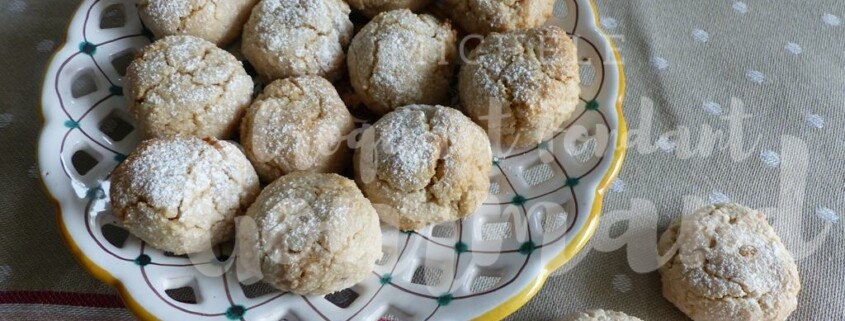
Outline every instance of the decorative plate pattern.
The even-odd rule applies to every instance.
[[[65,46],[57,53],[47,71],[42,97],[44,124],[39,149],[41,175],[59,210],[58,220],[64,237],[75,256],[98,278],[118,288],[128,307],[142,319],[207,320],[361,320],[496,319],[507,315],[529,300],[540,288],[548,274],[581,250],[596,228],[601,207],[601,197],[622,164],[625,142],[625,123],[620,109],[624,82],[618,54],[598,28],[593,5],[585,0],[559,0],[550,23],[564,27],[576,39],[582,64],[582,100],[575,117],[552,139],[528,150],[494,151],[491,194],[476,214],[465,220],[437,225],[413,233],[384,228],[383,255],[371,277],[356,286],[325,297],[304,297],[276,291],[263,284],[243,285],[238,280],[232,246],[222,246],[203,259],[174,256],[149,247],[124,231],[111,213],[108,195],[110,173],[142,139],[127,111],[121,88],[125,67],[137,51],[150,42],[150,34],[142,27],[132,0],[84,0],[70,24]]]

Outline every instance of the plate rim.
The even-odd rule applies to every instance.
[[[565,264],[582,250],[593,236],[598,226],[602,212],[604,197],[611,183],[615,180],[622,168],[627,150],[627,124],[623,110],[626,87],[626,80],[622,58],[616,45],[600,25],[600,18],[595,0],[588,0],[593,17],[595,29],[608,44],[614,56],[618,73],[618,90],[615,108],[617,115],[617,141],[607,171],[598,184],[594,194],[595,200],[582,230],[574,236],[572,242],[559,254],[553,258],[541,269],[539,274],[523,289],[495,307],[473,318],[473,320],[502,320],[526,304],[536,295],[546,282],[550,274]],[[56,61],[57,56],[68,46],[68,41],[75,15],[88,1],[81,1],[64,27],[65,31],[61,46],[56,48],[49,59],[42,77],[41,95],[38,108],[41,126],[36,146],[36,157],[39,169],[38,182],[44,194],[56,209],[56,216],[60,237],[74,258],[87,272],[98,280],[116,289],[127,309],[140,320],[160,320],[135,300],[121,280],[117,278],[94,262],[81,250],[74,240],[63,220],[61,203],[46,184],[41,157],[41,147],[47,127],[47,119],[45,115],[45,94],[46,82],[50,73],[50,68]]]

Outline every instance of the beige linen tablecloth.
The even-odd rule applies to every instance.
[[[687,210],[706,203],[734,201],[765,210],[798,262],[803,286],[794,320],[842,320],[845,315],[845,265],[843,227],[838,215],[844,213],[845,171],[845,44],[845,3],[837,0],[798,1],[730,0],[702,1],[698,0],[652,1],[597,0],[603,28],[613,37],[624,58],[628,88],[624,108],[633,137],[623,171],[607,196],[604,216],[595,238],[579,256],[555,275],[529,304],[511,316],[515,320],[550,320],[577,310],[600,308],[620,310],[647,320],[684,320],[684,316],[662,298],[660,278],[653,270],[654,242],[667,223]],[[131,319],[112,289],[91,277],[75,262],[57,234],[56,212],[38,184],[35,146],[40,129],[39,98],[43,73],[53,50],[63,42],[66,25],[79,1],[61,0],[0,0],[0,174],[0,320],[95,320]],[[715,142],[721,132],[722,143]]]

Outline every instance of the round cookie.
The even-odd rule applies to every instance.
[[[523,1],[505,0],[444,0],[444,7],[449,8],[452,19],[468,33],[486,35],[492,32],[502,32],[523,29],[540,27],[547,21],[552,14],[555,2],[554,0],[527,0]]]
[[[178,254],[193,253],[211,249],[214,245],[230,240],[234,234],[234,217],[244,214],[260,190],[258,177],[250,164],[237,145],[212,138],[173,137],[145,141],[122,163],[113,172],[110,190],[112,208],[114,213],[129,232],[156,248]]]
[[[430,0],[347,0],[346,2],[353,8],[359,11],[369,17],[373,17],[382,12],[384,12],[399,9],[408,9],[412,11],[416,11],[425,7],[432,1]]]
[[[695,321],[748,320],[780,321],[785,319],[796,309],[798,293],[801,287],[797,268],[792,257],[767,221],[764,213],[736,204],[722,204],[705,207],[679,221],[673,222],[657,244],[661,256],[673,251],[671,259],[658,270],[662,277],[664,297]]]
[[[353,35],[353,25],[349,18],[350,10],[349,6],[341,0],[262,0],[254,9],[244,29],[242,41],[242,52],[261,76],[268,80],[272,80],[303,75],[318,75],[333,81],[338,79],[342,76],[345,59],[344,52]]]
[[[606,310],[596,309],[598,310],[590,310],[582,312],[573,313],[562,319],[562,321],[644,321],[638,318],[633,317],[621,312]]]
[[[139,0],[137,4],[138,12],[142,21],[158,38],[173,35],[190,35],[202,38],[223,47],[235,40],[241,33],[242,27],[248,18],[252,8],[258,0]]]
[[[202,137],[231,138],[235,132],[246,108],[252,99],[253,83],[240,61],[224,50],[205,40],[191,36],[169,36],[157,41],[143,49],[127,69],[124,92],[130,103],[129,108],[146,136],[153,138],[176,135],[186,135]]]
[[[459,96],[462,107],[473,120],[486,130],[491,139],[507,147],[526,147],[533,146],[548,138],[567,120],[571,117],[579,101],[580,85],[579,69],[575,45],[563,30],[554,26],[540,28],[490,34],[469,54],[469,62],[463,65],[459,77]]]
[[[342,172],[352,158],[347,142],[347,135],[356,128],[352,116],[331,83],[324,79],[316,76],[304,76],[278,80],[265,87],[263,93],[256,99],[248,110],[241,124],[241,142],[248,157],[263,181],[270,182],[281,176],[295,171]]]
[[[456,109],[440,106],[412,105],[400,108],[386,115],[365,131],[353,157],[356,180],[364,193],[372,202],[384,223],[406,230],[415,230],[431,224],[456,220],[472,214],[487,196],[490,183],[488,174],[492,165],[491,148],[483,130]]]
[[[352,181],[338,175],[303,172],[297,172],[281,177],[265,188],[246,214],[255,221],[259,236],[251,243],[251,249],[256,253],[264,279],[268,283],[281,290],[301,295],[323,295],[347,288],[370,276],[376,262],[381,256],[381,233],[376,211]],[[240,240],[250,239],[248,235]]]
[[[432,16],[424,14],[418,15],[406,9],[383,12],[372,20],[355,36],[349,48],[348,65],[351,85],[364,103],[370,110],[379,115],[385,114],[399,107],[412,104],[436,104],[443,103],[448,99],[450,82],[452,78],[456,55],[456,34],[448,22],[442,22]]]

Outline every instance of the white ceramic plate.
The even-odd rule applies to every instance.
[[[625,126],[620,107],[624,82],[618,54],[597,26],[594,6],[586,0],[559,0],[550,23],[562,26],[576,38],[582,65],[582,101],[575,118],[553,139],[534,148],[501,154],[493,162],[491,195],[476,215],[462,221],[438,225],[411,234],[384,228],[384,254],[372,276],[356,286],[329,297],[303,297],[275,291],[261,284],[244,287],[237,279],[232,257],[223,248],[219,258],[211,257],[203,261],[171,256],[149,247],[124,232],[110,212],[108,193],[110,172],[142,139],[126,109],[122,93],[123,69],[135,52],[150,42],[137,15],[133,0],[84,0],[70,23],[66,44],[56,54],[46,73],[42,97],[44,124],[39,147],[40,173],[58,208],[60,229],[72,252],[90,272],[103,281],[117,287],[128,307],[142,319],[195,320],[346,320],[501,319],[527,302],[540,289],[548,274],[577,253],[590,238],[598,222],[603,192],[620,168],[624,154]]]

